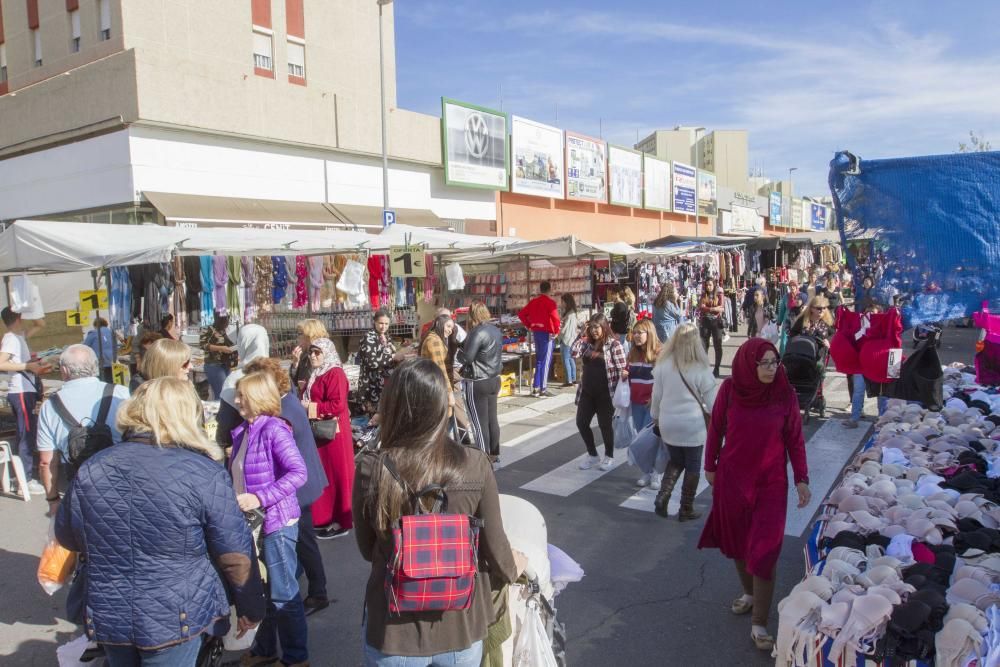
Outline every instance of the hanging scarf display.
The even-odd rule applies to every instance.
[[[336,282],[340,275],[340,272],[337,267],[337,257],[332,255],[328,255],[323,258],[323,283],[320,297],[322,307],[329,309],[337,298]]]
[[[254,300],[255,280],[255,263],[253,257],[245,256],[241,258],[242,287],[244,308],[243,313],[243,322],[248,323],[255,321],[257,312],[256,305]]]
[[[258,318],[261,312],[271,312],[273,301],[273,265],[270,257],[266,256],[259,256],[254,258],[254,301],[256,305]]]
[[[293,307],[298,308],[302,308],[306,306],[309,301],[309,292],[310,290],[308,262],[306,256],[297,256],[295,259],[295,274],[296,278],[295,287],[295,295],[293,303]]]
[[[309,283],[308,298],[312,305],[313,310],[320,310],[322,306],[322,297],[324,282],[324,272],[325,260],[323,256],[312,256],[308,258],[308,277]]]
[[[367,262],[369,278],[369,297],[373,308],[377,308],[391,304],[390,287],[390,268],[388,255],[370,255]],[[399,295],[401,281],[397,281],[397,304]]]
[[[213,296],[216,310],[222,310],[227,308],[228,266],[225,256],[215,256],[211,258],[213,266],[214,291]]]
[[[210,323],[214,321],[214,278],[212,257],[208,256],[201,256],[199,259],[201,270],[201,281],[202,285],[201,300],[201,321],[205,323]]]
[[[272,296],[274,304],[280,304],[285,297],[288,281],[288,276],[285,262],[283,257],[272,257]]]
[[[227,297],[226,301],[228,311],[233,321],[239,323],[243,323],[243,309],[241,305],[241,296],[242,268],[239,256],[226,257],[227,269]]]

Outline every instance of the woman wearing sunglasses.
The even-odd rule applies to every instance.
[[[825,347],[829,348],[829,341],[834,333],[834,321],[829,301],[825,296],[817,295],[810,298],[800,315],[791,326],[790,337],[803,335],[815,338]]]

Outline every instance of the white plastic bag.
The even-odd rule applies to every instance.
[[[581,581],[585,574],[581,566],[567,554],[555,545],[547,544],[547,550],[551,571],[551,579],[554,589],[554,594],[558,594],[570,583],[575,583]]]
[[[23,313],[31,308],[32,290],[33,284],[26,275],[20,275],[13,278],[10,283],[9,293],[11,310],[17,313]]]
[[[365,290],[365,283],[364,279],[365,267],[358,262],[350,259],[345,266],[336,286],[337,290],[350,295],[356,295]]]
[[[557,667],[557,663],[552,649],[551,642],[547,636],[537,600],[532,599],[528,602],[524,620],[517,638],[514,651],[512,667]]]
[[[82,635],[56,648],[58,667],[89,667],[92,663],[81,662],[80,658],[87,649],[89,641],[86,635]]]
[[[776,323],[772,322],[768,322],[761,330],[759,336],[775,344],[780,338],[780,332]]]
[[[445,271],[448,291],[455,291],[464,289],[465,285],[464,275],[461,266],[457,263],[451,263],[446,266]]]
[[[629,447],[637,435],[631,416],[631,409],[619,410],[615,412],[613,419],[614,449],[624,449]]]
[[[627,380],[621,380],[617,386],[612,401],[613,407],[622,410],[626,410],[630,408],[631,404],[631,397],[630,386]]]
[[[251,629],[242,637],[237,639],[238,627],[238,619],[235,607],[231,607],[230,621],[231,625],[230,630],[223,639],[223,644],[226,651],[245,651],[250,649],[255,638],[259,625]]]

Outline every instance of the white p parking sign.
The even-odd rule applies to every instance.
[[[383,227],[388,227],[396,222],[396,216],[395,211],[391,210],[383,210]]]

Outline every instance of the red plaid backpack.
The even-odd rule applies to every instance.
[[[482,520],[469,515],[447,513],[448,500],[445,489],[439,485],[430,485],[414,493],[401,478],[394,464],[388,456],[381,456],[383,465],[408,494],[416,514],[402,516],[393,527],[393,548],[388,561],[384,587],[390,612],[394,614],[464,610],[469,608],[473,597],[478,569],[478,541]],[[432,493],[437,496],[431,512],[426,512],[419,500]]]

